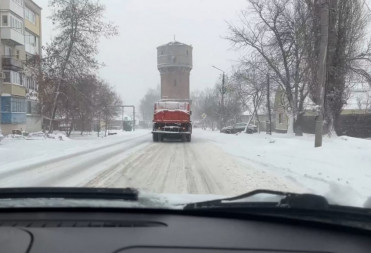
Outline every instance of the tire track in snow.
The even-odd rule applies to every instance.
[[[176,181],[176,176],[171,177],[171,176],[173,173],[171,172],[176,172],[180,170],[177,168],[173,169],[173,166],[179,167],[179,163],[176,163],[176,159],[179,154],[181,153],[176,151],[179,149],[179,145],[175,145],[171,155],[166,165],[166,169],[165,174],[161,181],[161,184],[159,188],[159,191],[162,192],[164,191],[168,183],[174,184],[174,181]],[[170,179],[172,178],[173,180]]]
[[[96,175],[96,177],[89,181],[85,186],[94,187],[117,187],[117,181],[121,179],[120,187],[126,187],[133,186],[129,183],[139,177],[139,174],[147,173],[144,170],[142,165],[150,161],[155,158],[156,152],[148,152],[148,149],[153,149],[152,145],[149,142],[149,145],[143,149],[139,150],[128,157],[119,162],[113,172],[104,172],[100,174]]]
[[[185,161],[185,168],[187,184],[187,189],[189,193],[198,193],[200,192],[196,181],[192,164],[190,161],[190,157],[188,147],[185,147],[184,151]]]
[[[79,186],[102,187],[134,187],[156,193],[176,193],[213,194],[230,196],[239,194],[259,188],[272,189],[279,187],[290,188],[285,186],[285,182],[280,179],[242,162],[239,158],[229,154],[208,139],[194,135],[192,143],[175,142],[153,143],[148,135],[127,142],[96,150],[68,158],[63,161],[54,162],[20,174],[15,178],[0,178],[0,185],[37,186]]]

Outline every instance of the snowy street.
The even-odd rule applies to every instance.
[[[258,188],[264,188],[288,190],[298,190],[291,184],[250,166],[244,165],[232,156],[226,153],[211,141],[203,137],[203,131],[196,131],[192,142],[167,141],[162,143],[153,143],[149,131],[140,130],[130,135],[111,136],[103,140],[107,143],[102,145],[96,141],[86,140],[53,141],[47,140],[17,140],[7,144],[16,146],[37,144],[41,156],[48,153],[42,161],[33,162],[32,158],[22,161],[18,158],[16,163],[12,162],[1,165],[0,174],[0,187],[39,186],[79,186],[102,187],[134,187],[157,193],[182,193],[232,195],[240,194]],[[79,149],[74,148],[70,150],[67,147],[69,143],[83,142],[83,146]],[[0,152],[3,157],[1,164],[6,160],[6,151]],[[58,149],[60,145],[65,146],[63,153]],[[51,141],[57,150],[50,150]],[[93,146],[84,146],[90,141]],[[41,145],[47,141],[49,145]],[[5,149],[4,143],[0,148]]]
[[[0,187],[46,186],[133,187],[154,193],[197,194],[209,194],[231,196],[244,193],[256,189],[269,189],[296,192],[312,192],[322,194],[330,198],[340,198],[342,203],[360,205],[371,195],[371,187],[368,183],[371,177],[371,157],[371,141],[346,137],[325,138],[325,144],[321,151],[313,148],[312,136],[297,137],[280,134],[269,136],[264,133],[250,135],[246,134],[230,135],[195,129],[191,143],[174,141],[154,143],[149,130],[140,130],[133,132],[126,132],[98,139],[95,135],[69,138],[63,141],[46,139],[25,140],[5,139],[0,144]],[[363,195],[351,188],[350,185],[356,185]],[[342,145],[349,147],[343,150]],[[353,162],[359,160],[359,164]]]

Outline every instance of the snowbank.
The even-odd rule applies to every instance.
[[[335,137],[324,137],[323,147],[319,148],[314,148],[314,135],[305,135],[302,137],[289,136],[285,134],[274,134],[271,136],[264,133],[258,134],[249,134],[229,135],[196,129],[196,133],[213,141],[227,152],[237,157],[243,162],[249,165],[262,170],[272,172],[279,176],[284,177],[305,188],[309,192],[325,195],[330,200],[335,203],[341,204],[361,206],[365,203],[366,199],[371,196],[371,140],[354,138],[345,136]]]
[[[80,138],[72,134],[70,139],[62,132],[56,132],[52,134],[42,135],[32,134],[28,137],[16,138],[6,137],[0,144],[0,172],[19,168],[47,162],[76,154],[80,152],[85,152],[93,149],[97,149],[114,144],[123,140],[150,133],[148,130],[139,130],[134,132],[124,132],[121,134],[108,136],[104,138],[98,138],[96,134],[88,135],[84,135]]]

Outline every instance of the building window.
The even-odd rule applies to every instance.
[[[10,101],[11,97],[9,96],[2,96],[1,98],[0,96],[1,102],[1,111],[2,113],[6,112],[4,113],[9,113],[11,112]]]
[[[278,120],[279,124],[282,124],[283,122],[283,115],[284,114],[280,113],[278,115]]]
[[[5,50],[4,55],[8,57],[11,57],[12,55],[12,48],[8,46],[5,46]]]
[[[1,123],[6,124],[17,124],[26,123],[26,102],[25,98],[20,97],[2,96],[1,99]]]
[[[25,98],[21,98],[11,97],[11,112],[21,113],[25,113],[26,111],[26,103]]]
[[[18,72],[12,71],[8,71],[4,70],[3,72],[5,76],[4,81],[5,82],[6,82],[14,84],[22,85],[22,83],[21,74]]]
[[[25,18],[29,21],[34,24],[36,24],[36,14],[31,10],[26,7],[25,10]]]
[[[30,53],[31,54],[39,54],[39,37],[33,34],[26,30],[25,33],[25,48],[26,52]]]
[[[10,15],[10,24],[11,28],[15,29],[16,30],[21,33],[23,33],[23,24],[22,20],[21,20],[17,18],[12,15]]]
[[[8,26],[8,16],[6,15],[2,15],[2,26]]]
[[[27,107],[26,105],[26,113],[29,114],[40,114],[39,107],[39,106],[38,102],[29,100],[26,103]]]
[[[3,71],[4,75],[4,82],[8,82],[9,84],[11,81],[11,76],[10,71]]]
[[[28,89],[36,91],[36,84],[35,80],[31,77],[26,77],[25,75],[24,80],[24,86]]]

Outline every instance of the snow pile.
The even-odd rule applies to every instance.
[[[72,134],[70,139],[62,132],[56,132],[52,134],[44,134],[45,138],[40,134],[33,134],[26,138],[22,136],[22,138],[16,139],[8,137],[3,140],[0,145],[0,172],[12,170],[24,167],[28,167],[37,164],[46,163],[53,160],[71,156],[83,152],[112,145],[119,142],[122,142],[123,139],[116,135],[108,136],[105,138],[97,138],[96,133],[91,135],[85,135],[81,138],[76,138]],[[142,131],[128,132],[119,135],[127,139],[145,134],[148,134],[148,130]]]
[[[68,138],[65,134],[61,133],[56,133],[52,134],[46,134],[46,137],[51,139],[63,141],[70,140],[70,138]]]
[[[289,136],[285,134],[274,134],[271,136],[264,133],[248,135],[249,134],[229,135],[200,130],[195,130],[199,134],[208,139],[213,141],[227,152],[237,157],[244,163],[254,167],[263,171],[268,171],[291,181],[304,188],[308,192],[320,194],[325,196],[334,203],[350,205],[362,206],[371,194],[371,140],[359,139],[345,136],[339,137],[324,137],[323,147],[319,148],[314,148],[314,135],[306,135],[302,137]]]

